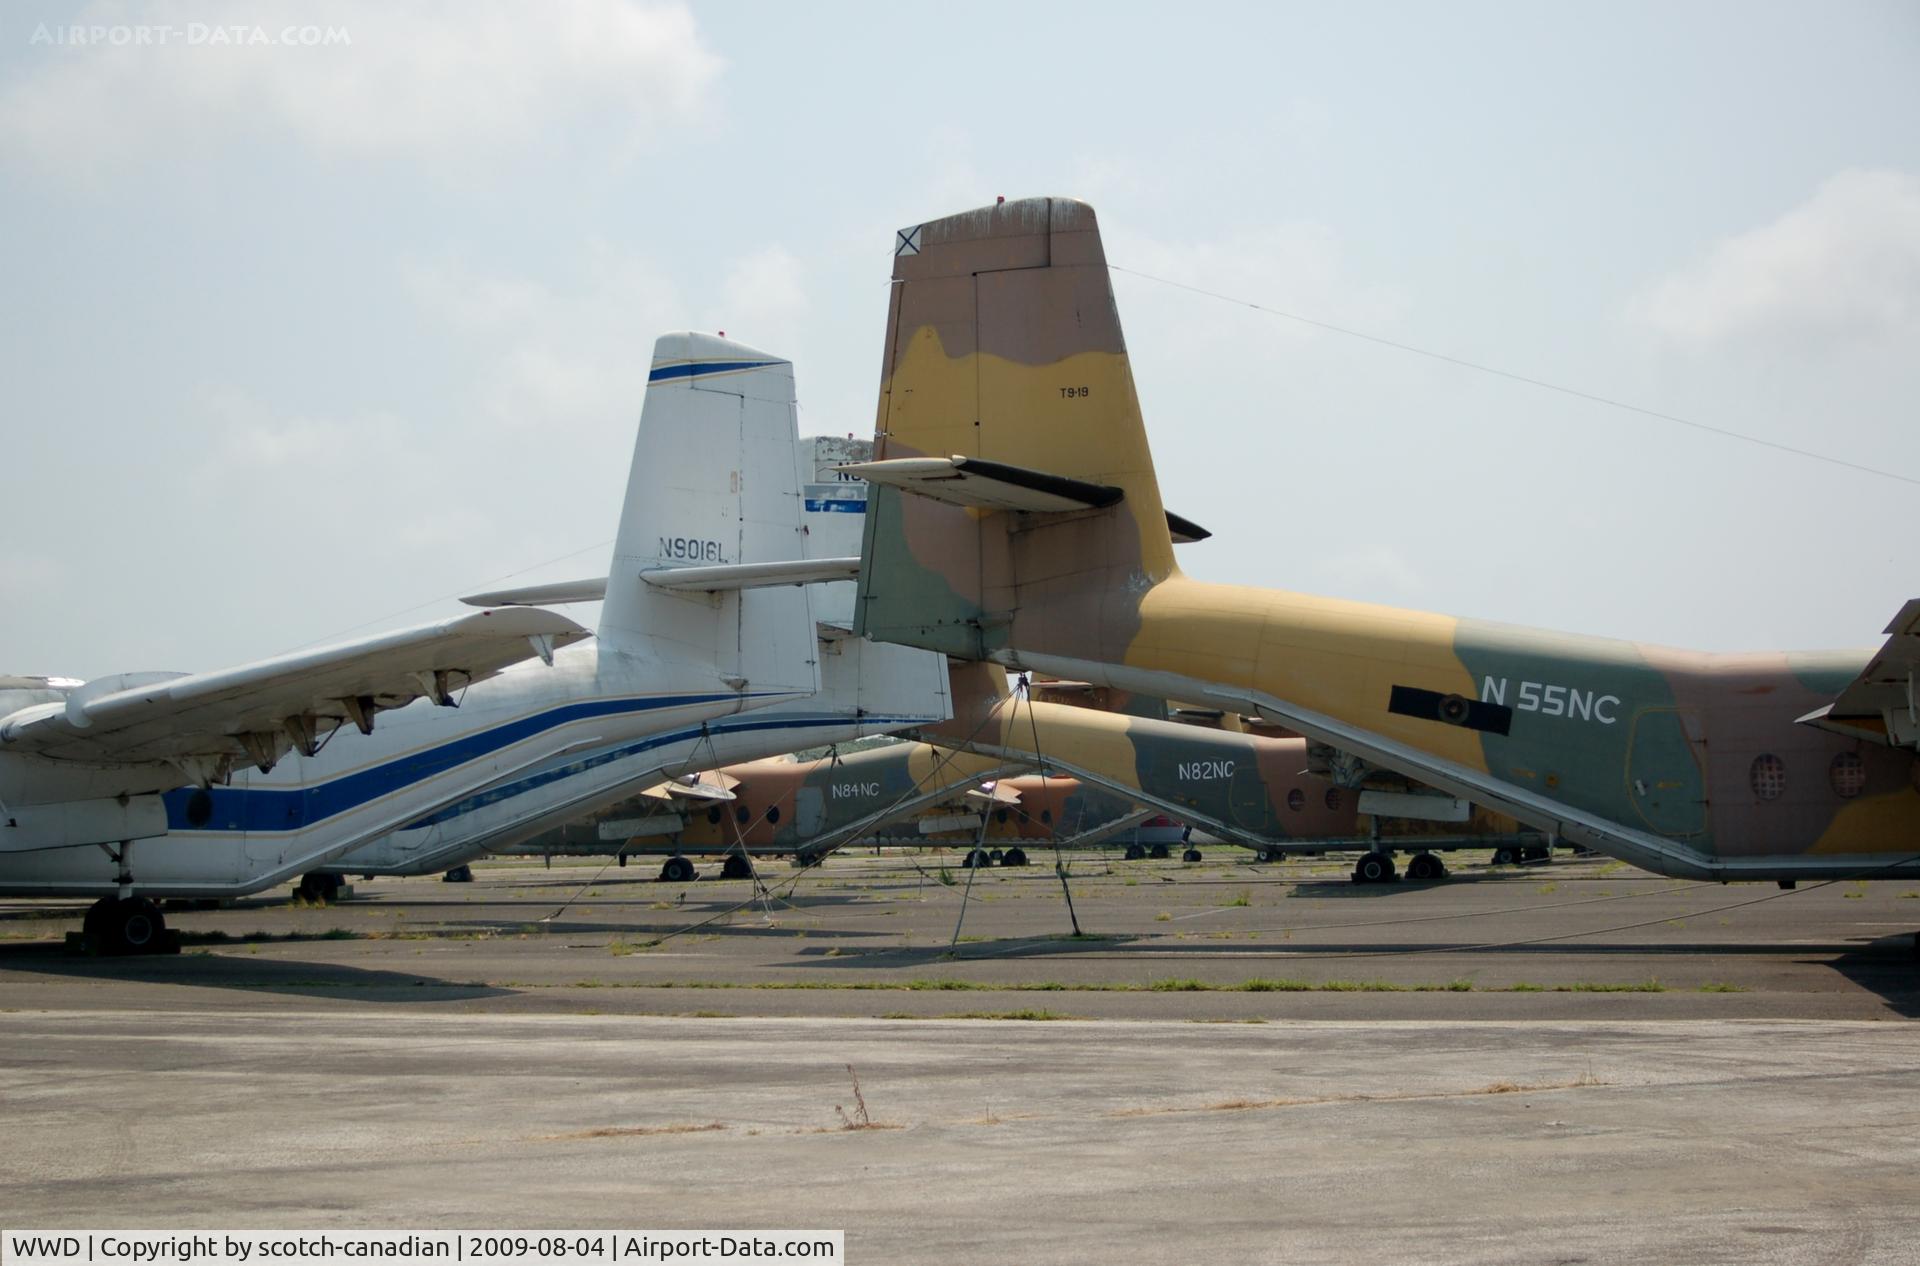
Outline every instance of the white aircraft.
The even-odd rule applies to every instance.
[[[850,574],[844,559],[825,567],[802,559],[792,365],[739,344],[692,333],[658,340],[597,636],[555,612],[511,607],[216,673],[131,675],[82,684],[56,679],[0,679],[0,895],[97,895],[85,926],[95,946],[118,952],[156,951],[169,943],[155,898],[240,896],[284,881],[382,836],[494,793],[537,826],[616,798],[678,763],[725,719],[810,699],[821,687],[819,642],[805,581]],[[948,715],[944,660],[934,654],[839,640],[871,715],[832,714],[831,721],[866,734]],[[794,745],[786,735],[828,718],[793,710],[761,719],[769,753]]]
[[[632,783],[665,771],[711,769],[849,740],[914,724],[931,710],[947,711],[945,671],[922,655],[899,656],[894,648],[849,637],[864,515],[865,484],[835,474],[831,485],[820,484],[822,464],[832,465],[848,442],[811,436],[798,443],[796,485],[800,498],[804,564],[789,565],[813,586],[808,592],[819,633],[821,691],[804,701],[782,703],[748,715],[722,718],[635,741],[567,754],[365,845],[302,877],[301,893],[325,898],[337,894],[346,876],[448,874],[449,879],[470,879],[469,862],[520,843],[610,804],[606,788],[625,788],[619,798],[634,795]],[[461,600],[473,605],[494,606],[601,600],[608,586],[604,577],[474,595]],[[702,813],[747,813],[743,831],[765,805],[700,804]],[[687,802],[694,793],[670,778],[654,789],[671,802]],[[704,584],[704,570],[684,569],[661,581]],[[685,859],[665,870],[681,881],[692,877]],[[725,874],[732,876],[745,856],[744,848]]]

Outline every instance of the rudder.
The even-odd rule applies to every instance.
[[[1104,508],[1041,514],[950,505],[876,485],[870,496],[856,628],[872,636],[980,659],[1009,647],[1035,652],[1098,628],[1104,644],[1121,648],[1137,626],[1136,597],[1176,568],[1094,212],[1069,199],[1039,198],[986,207],[903,230],[898,234],[876,437],[876,460],[962,456],[1122,491],[1118,502]]]

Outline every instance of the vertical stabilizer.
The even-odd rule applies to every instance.
[[[979,658],[1009,648],[1015,618],[1023,652],[1069,641],[1084,657],[1088,632],[1097,629],[1108,654],[1118,654],[1137,627],[1137,596],[1175,571],[1173,555],[1094,212],[1073,199],[1037,198],[996,205],[903,229],[897,236],[874,459],[966,457],[1017,469],[1013,478],[1044,487],[1048,478],[1122,490],[1115,502],[1079,512],[1041,513],[950,504],[876,485],[870,496],[857,628],[872,636]]]
[[[641,574],[654,569],[792,560],[804,557],[796,460],[797,429],[792,365],[784,360],[716,336],[678,332],[657,339],[598,635],[608,649],[701,669],[754,693],[818,689],[814,623],[806,588],[793,586],[714,593],[670,590],[649,585]]]

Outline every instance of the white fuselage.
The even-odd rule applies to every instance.
[[[132,841],[125,870],[106,848],[93,845],[0,852],[0,894],[104,896],[124,892],[129,872],[133,890],[148,896],[231,896],[267,888],[494,786],[576,753],[629,744],[800,697],[811,692],[735,690],[712,674],[680,671],[593,642],[558,650],[551,666],[531,660],[471,686],[454,708],[421,701],[380,715],[372,735],[338,732],[311,758],[291,753],[270,772],[237,771],[227,786],[179,788],[164,794],[165,834]],[[0,760],[46,766],[48,761],[1,754]]]

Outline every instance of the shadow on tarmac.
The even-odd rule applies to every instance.
[[[458,1002],[509,996],[516,991],[473,982],[451,981],[421,974],[360,968],[330,963],[253,959],[240,956],[188,953],[145,957],[95,958],[75,954],[59,944],[0,948],[0,970],[65,978],[127,983],[135,982],[347,999],[433,1003]]]

